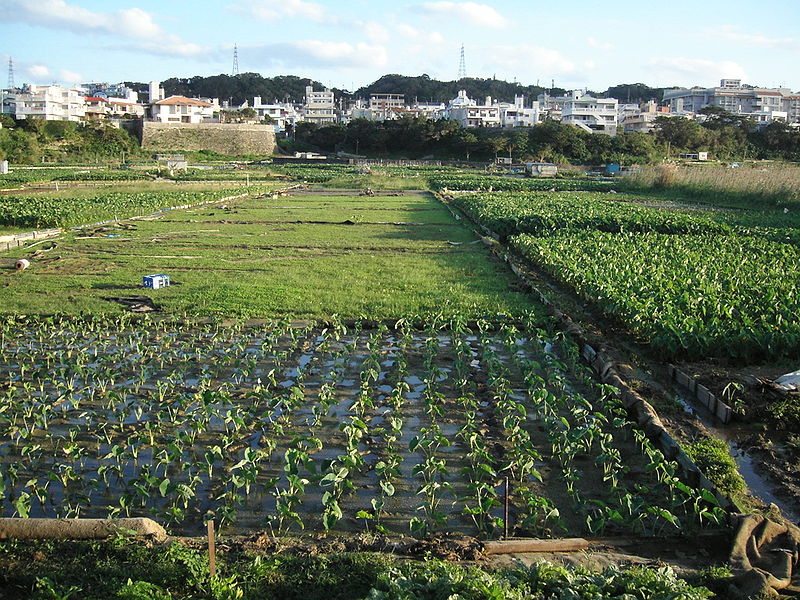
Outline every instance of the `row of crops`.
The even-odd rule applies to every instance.
[[[752,362],[796,355],[800,347],[800,298],[794,284],[800,277],[800,250],[796,243],[796,228],[774,227],[775,215],[758,213],[738,214],[646,207],[627,195],[514,192],[450,192],[449,200],[476,221],[508,241],[518,251],[626,327],[659,356],[675,360],[714,356]],[[487,178],[474,188],[486,187]]]
[[[238,188],[202,191],[174,190],[157,190],[145,192],[101,192],[95,191],[67,195],[37,194],[0,195],[0,226],[32,228],[73,226],[110,219],[123,218],[141,215],[168,207],[198,203],[241,192]]]
[[[472,171],[462,171],[462,172],[434,174],[429,177],[430,188],[435,191],[452,190],[464,191],[469,190],[477,191],[520,192],[543,191],[588,191],[607,192],[612,189],[611,183],[607,181],[579,178],[533,178],[511,177],[500,175],[483,174]]]
[[[654,232],[672,234],[697,233],[729,233],[732,227],[706,216],[676,211],[665,211],[641,206],[634,203],[634,198],[621,195],[594,195],[554,192],[522,192],[516,193],[452,192],[453,203],[475,220],[481,223],[504,239],[519,233],[543,235],[562,229],[595,230],[614,233],[625,232]]]
[[[290,177],[296,180],[311,183],[326,183],[334,181],[357,186],[363,177],[372,173],[382,175],[407,179],[418,179],[420,188],[426,188],[429,179],[433,177],[445,176],[449,174],[464,173],[461,169],[455,167],[431,165],[390,166],[378,165],[362,165],[328,164],[276,164],[269,167],[272,172]]]
[[[0,175],[0,189],[17,187],[24,184],[41,183],[57,181],[131,181],[152,179],[152,175],[143,171],[127,169],[94,169],[76,168],[72,169],[58,168],[37,168],[33,169],[15,169],[7,174]]]
[[[369,329],[359,322],[293,323],[276,321],[258,325],[185,324],[169,321],[114,319],[28,319],[20,316],[0,326],[0,502],[3,515],[60,517],[150,515],[171,523],[173,531],[197,533],[208,509],[230,530],[270,527],[274,532],[379,530],[423,534],[446,529],[492,537],[504,526],[501,493],[506,480],[510,494],[509,528],[516,534],[541,536],[603,532],[670,533],[720,524],[726,515],[711,493],[684,485],[676,468],[627,417],[614,389],[597,384],[579,362],[577,346],[540,328],[536,321],[498,326],[481,320],[470,327],[463,318],[431,318],[421,330],[404,321]]]

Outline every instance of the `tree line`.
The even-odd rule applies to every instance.
[[[465,90],[471,98],[482,99],[488,96],[503,102],[512,102],[516,96],[522,96],[529,102],[535,100],[539,94],[546,93],[557,96],[566,94],[567,89],[552,85],[525,85],[493,78],[479,78],[467,77],[451,81],[439,81],[426,75],[414,76],[387,74],[372,83],[352,91],[334,88],[335,97],[347,103],[359,98],[368,99],[371,94],[403,94],[407,102],[422,102],[445,103],[457,96],[459,90]],[[167,95],[215,98],[237,105],[252,101],[255,96],[261,97],[263,102],[289,102],[300,103],[304,101],[306,85],[320,91],[324,86],[321,82],[292,75],[265,77],[258,73],[247,72],[236,75],[195,76],[184,78],[175,77],[164,80],[161,84]],[[615,85],[602,92],[588,92],[594,96],[614,98],[621,102],[634,103],[652,100],[660,101],[665,88],[653,88],[641,83]],[[139,82],[124,82],[127,86],[145,95],[149,85]]]
[[[800,160],[800,129],[778,122],[760,128],[745,117],[729,113],[717,107],[703,109],[706,119],[703,123],[677,117],[657,117],[653,133],[621,133],[615,137],[590,133],[576,127],[549,120],[530,128],[497,129],[487,128],[464,128],[454,121],[405,116],[396,120],[378,122],[356,119],[347,124],[319,125],[306,122],[297,123],[289,139],[281,142],[286,150],[305,149],[332,152],[340,151],[374,157],[435,158],[469,160],[491,160],[498,156],[509,156],[515,159],[587,165],[608,163],[637,164],[656,162],[685,152],[708,151],[713,159],[736,161],[748,159],[769,159]],[[23,120],[16,122],[6,114],[0,117],[0,160],[5,158],[15,163],[37,163],[43,159],[53,162],[74,162],[111,159],[140,152],[138,140],[127,131],[102,122],[79,123],[64,121]],[[234,111],[229,117],[230,122],[246,116]]]
[[[708,151],[712,158],[723,160],[770,159],[800,160],[800,131],[782,123],[774,123],[760,129],[747,119],[715,108],[706,111],[706,121],[702,123],[678,117],[657,117],[653,133],[621,133],[614,137],[585,131],[573,126],[550,120],[529,128],[498,129],[494,128],[463,128],[456,121],[436,120],[407,116],[394,120],[379,122],[357,119],[347,124],[319,125],[306,122],[298,123],[293,133],[294,146],[330,152],[340,151],[371,156],[419,158],[428,157],[474,160],[485,160],[507,155],[515,159],[578,164],[603,164],[607,163],[636,164],[656,162],[685,152]]]

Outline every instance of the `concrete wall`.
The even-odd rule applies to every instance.
[[[147,121],[142,123],[141,139],[142,149],[158,151],[190,151],[209,150],[229,155],[241,155],[245,154],[268,155],[272,154],[275,148],[275,137],[273,125],[233,124],[207,123],[198,124],[182,123],[160,123]]]

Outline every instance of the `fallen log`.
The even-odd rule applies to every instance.
[[[165,541],[168,536],[163,527],[151,519],[145,518],[97,519],[15,518],[0,518],[0,539],[100,539],[122,534],[129,534],[149,537],[159,542]]]

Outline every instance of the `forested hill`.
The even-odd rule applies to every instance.
[[[455,97],[463,88],[471,98],[482,101],[487,95],[500,101],[512,102],[515,96],[524,96],[527,104],[545,91],[558,96],[567,92],[562,88],[548,88],[537,85],[528,85],[496,79],[465,78],[447,82],[431,79],[428,75],[412,76],[388,74],[374,82],[353,92],[334,88],[337,99],[369,98],[370,94],[385,93],[404,94],[407,102],[447,102]],[[322,90],[324,85],[313,80],[292,75],[265,77],[257,73],[248,72],[234,76],[223,74],[207,77],[171,78],[161,82],[166,94],[216,98],[239,105],[246,101],[251,102],[255,96],[260,96],[263,102],[300,102],[304,100],[306,86],[311,85],[317,90]],[[658,101],[662,98],[664,88],[652,88],[640,83],[613,86],[605,92],[591,92],[602,97],[612,97],[622,102],[640,102],[652,99]],[[146,92],[147,84],[126,82],[129,86],[138,91]]]
[[[355,97],[368,98],[370,94],[383,93],[405,94],[406,101],[432,102],[436,103],[447,102],[457,96],[459,90],[465,90],[470,98],[483,100],[487,96],[502,101],[512,102],[515,96],[522,95],[528,100],[535,99],[540,94],[550,90],[541,86],[533,85],[524,86],[518,83],[512,83],[496,79],[463,78],[459,80],[446,82],[435,80],[426,75],[412,77],[394,74],[388,74],[369,85],[361,88],[354,93]],[[563,89],[557,88],[552,91],[557,94],[565,93]]]
[[[305,97],[305,87],[311,85],[316,90],[324,90],[324,85],[317,81],[292,75],[269,77],[264,77],[257,73],[248,72],[234,76],[223,74],[205,77],[197,76],[186,78],[171,78],[160,82],[167,96],[174,95],[183,95],[189,97],[217,98],[221,101],[227,101],[239,106],[245,101],[252,103],[254,97],[260,96],[264,103],[275,102],[303,102]],[[147,84],[142,83],[126,82],[128,86],[137,91],[147,93]],[[337,98],[349,95],[342,90],[334,89]]]
[[[487,95],[500,101],[513,102],[515,96],[524,96],[527,102],[534,100],[544,92],[557,96],[566,94],[567,90],[563,88],[548,88],[537,85],[527,85],[495,79],[465,78],[456,81],[444,82],[431,79],[426,75],[413,77],[391,74],[385,75],[375,82],[356,91],[354,97],[368,98],[370,94],[381,93],[400,93],[405,94],[407,102],[417,100],[421,102],[447,102],[456,96],[459,90],[466,90],[468,96],[477,100],[483,100]],[[651,100],[662,101],[664,88],[653,88],[641,83],[616,85],[603,92],[588,92],[596,96],[614,98],[623,103],[635,103]]]

